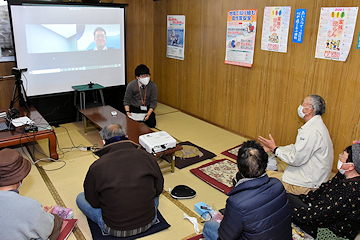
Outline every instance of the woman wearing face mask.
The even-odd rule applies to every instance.
[[[145,115],[144,120],[145,124],[152,128],[156,126],[156,120],[154,110],[157,104],[157,97],[158,93],[156,84],[150,80],[150,74],[149,70],[147,66],[142,64],[135,69],[135,73],[136,79],[130,82],[127,87],[126,90],[123,103],[127,116],[130,117],[134,113],[144,113]]]
[[[288,194],[289,201],[293,209],[292,219],[295,224],[314,237],[317,237],[318,228],[327,228],[338,237],[342,237],[350,239],[354,239],[360,231],[360,144],[354,144],[345,149],[339,156],[337,167],[339,171],[332,179],[327,182],[322,184],[319,189],[306,195],[297,196]]]

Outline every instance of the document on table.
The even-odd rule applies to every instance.
[[[144,120],[146,113],[131,113],[131,116],[128,117],[136,121],[144,121]]]
[[[15,127],[19,127],[25,124],[32,124],[35,122],[26,116],[23,117],[21,117],[14,119],[12,119],[11,123],[12,121],[12,123]]]

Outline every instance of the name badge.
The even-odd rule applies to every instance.
[[[140,106],[140,109],[143,111],[147,111],[147,106]]]

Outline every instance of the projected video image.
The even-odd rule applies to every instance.
[[[26,36],[26,41],[28,53],[41,53],[58,52],[77,51],[76,40],[76,24],[25,24]]]
[[[73,3],[55,4],[35,4],[10,5],[17,67],[29,69],[23,75],[27,80],[27,96],[33,96],[73,91],[72,86],[81,85],[93,82],[108,87],[126,84],[125,37],[125,5],[112,4],[108,6],[86,5]]]
[[[26,40],[28,53],[45,53],[64,52],[84,50],[104,50],[119,49],[121,48],[120,39],[120,24],[102,25],[93,25],[71,24],[28,24],[25,26],[26,32]]]
[[[120,41],[120,25],[116,24],[109,25],[77,25],[77,39],[78,50],[104,50],[119,49],[121,48]]]

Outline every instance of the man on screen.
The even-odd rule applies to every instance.
[[[96,47],[92,50],[104,50],[113,49],[108,47],[104,45],[106,45],[106,31],[101,27],[97,27],[94,31],[94,42],[96,43]]]

